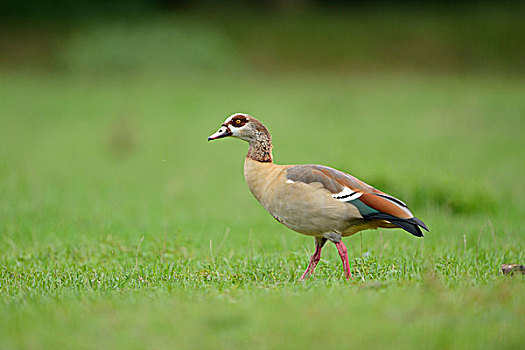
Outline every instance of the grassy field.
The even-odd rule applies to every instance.
[[[441,76],[429,74],[353,74],[223,75],[99,77],[9,73],[0,82],[0,348],[170,349],[175,348],[417,348],[515,349],[524,343],[525,297],[523,276],[503,277],[498,269],[501,263],[524,263],[525,167],[525,80],[518,78],[495,76]],[[205,141],[230,113],[244,111],[261,118],[273,135],[276,163],[319,163],[342,169],[407,202],[415,214],[427,223],[431,232],[420,240],[400,230],[367,231],[346,239],[355,279],[346,283],[336,248],[327,245],[315,276],[305,283],[297,283],[313,250],[313,239],[286,229],[269,216],[250,194],[243,180],[242,165],[247,145],[237,140]]]

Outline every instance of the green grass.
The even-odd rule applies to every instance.
[[[244,75],[99,77],[17,74],[3,74],[0,84],[0,348],[430,348],[517,348],[525,340],[521,326],[525,317],[524,279],[520,276],[509,277],[499,274],[500,263],[524,263],[525,167],[525,84],[520,78],[414,75],[345,75],[293,74],[281,76]],[[367,231],[346,239],[355,279],[346,283],[336,249],[327,245],[315,276],[305,283],[297,283],[313,250],[313,239],[290,231],[271,218],[250,194],[243,180],[242,165],[247,145],[235,139],[206,143],[206,137],[217,129],[228,114],[238,111],[250,112],[261,119],[273,134],[276,163],[320,163],[344,170],[404,200],[432,231],[420,240],[400,230]]]

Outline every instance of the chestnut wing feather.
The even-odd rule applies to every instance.
[[[411,233],[417,236],[423,236],[419,226],[428,230],[424,223],[420,220],[414,217],[406,205],[402,201],[379,190],[350,175],[338,170],[324,166],[308,164],[293,166],[287,169],[286,175],[287,179],[295,182],[314,183],[319,183],[326,189],[331,192],[333,197],[338,200],[343,201],[355,206],[365,219],[371,219],[386,220]]]

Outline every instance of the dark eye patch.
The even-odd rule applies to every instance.
[[[236,115],[235,118],[234,116],[230,122],[231,126],[232,125],[235,127],[240,127],[244,126],[247,122],[247,118],[245,116],[241,115]]]

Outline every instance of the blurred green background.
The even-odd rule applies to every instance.
[[[519,324],[525,319],[524,278],[501,276],[501,263],[524,263],[525,169],[525,5],[521,2],[387,2],[257,1],[252,3],[193,1],[45,1],[30,3],[8,0],[0,5],[0,327],[1,348],[355,348],[517,348],[525,340]],[[336,250],[327,246],[315,277],[304,283],[296,283],[313,250],[313,239],[290,231],[271,218],[249,193],[241,171],[247,145],[237,140],[206,141],[229,114],[242,111],[258,117],[273,134],[275,161],[280,164],[319,163],[341,169],[407,202],[414,213],[429,225],[431,232],[419,240],[399,230],[368,231],[346,239],[355,280],[346,284]]]
[[[166,75],[236,71],[273,73],[292,72],[371,72],[484,73],[524,74],[524,6],[521,2],[503,1],[498,3],[473,1],[457,2],[432,2],[402,1],[394,3],[377,1],[363,2],[296,0],[261,0],[252,2],[230,1],[225,2],[160,0],[74,1],[50,0],[34,3],[6,0],[2,4],[0,63],[4,69],[29,68],[55,73],[111,74],[118,76],[140,72],[155,72]]]

